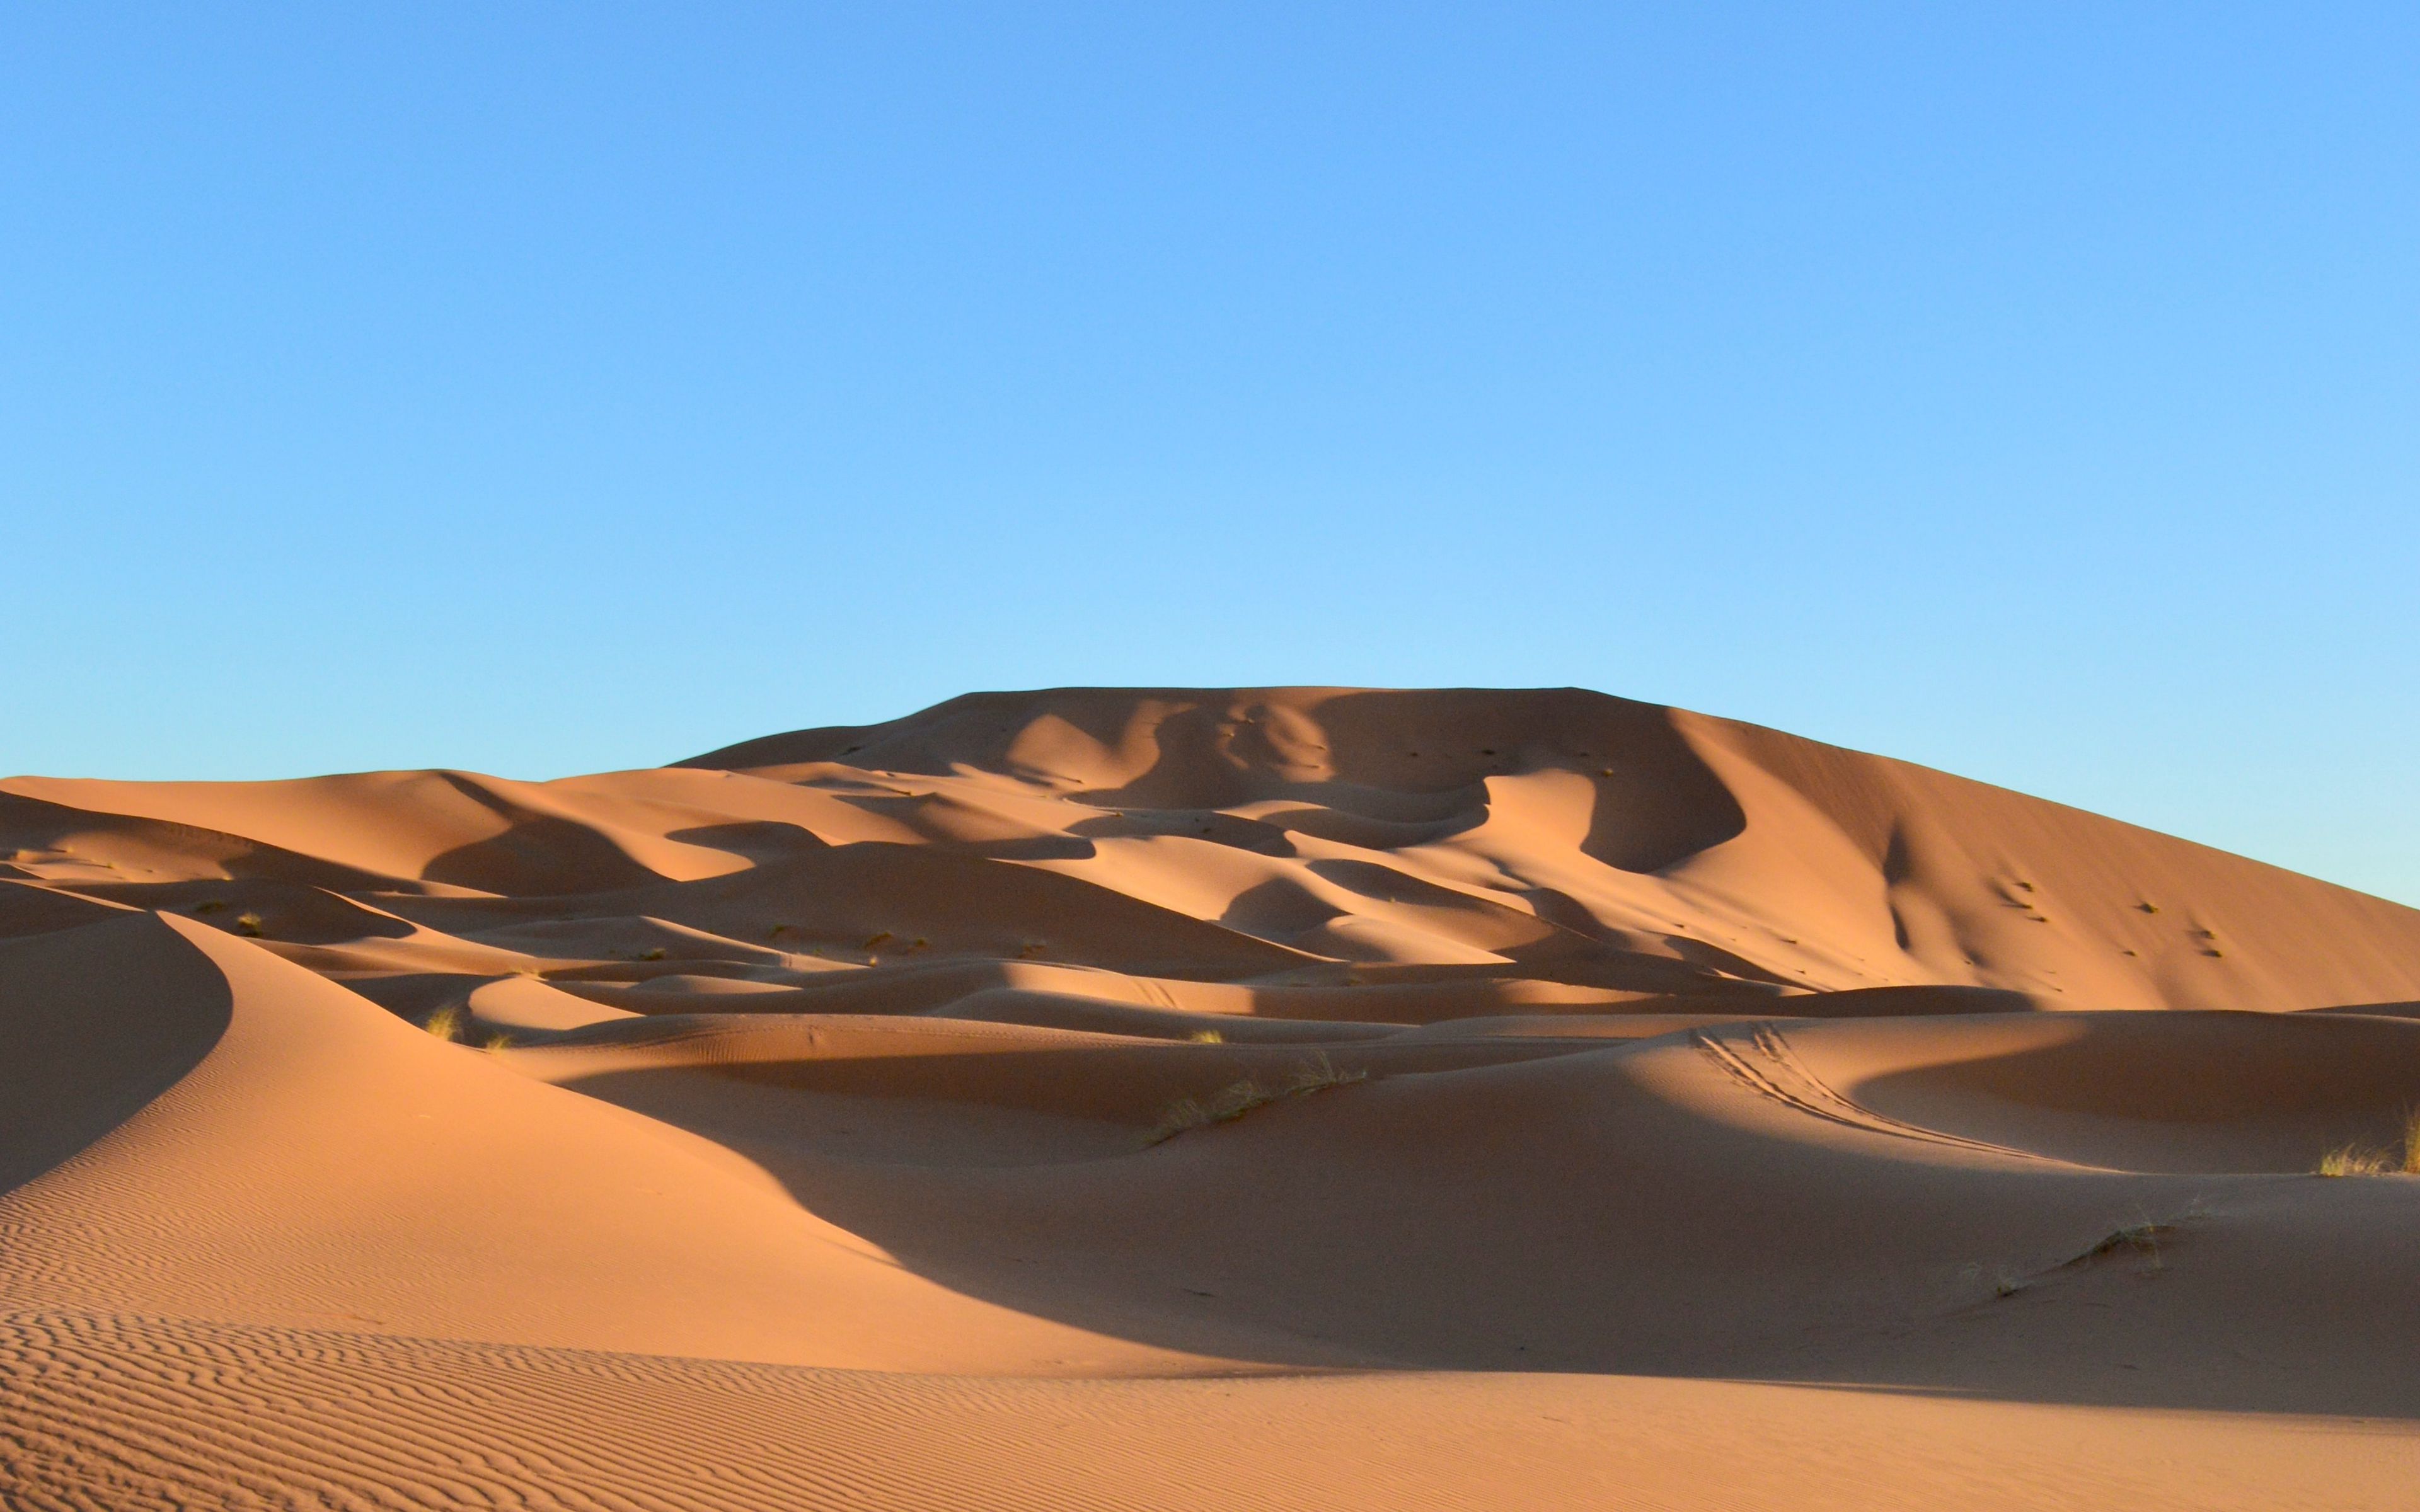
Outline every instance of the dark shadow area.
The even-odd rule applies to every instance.
[[[1286,830],[1274,825],[1210,810],[1165,810],[1131,809],[1078,821],[1069,828],[1075,836],[1104,838],[1170,836],[1195,839],[1256,854],[1276,856],[1292,856],[1297,852]]]
[[[1260,939],[1280,942],[1343,916],[1343,911],[1310,890],[1293,877],[1281,875],[1269,878],[1235,893],[1217,921],[1224,928]]]
[[[1775,1001],[1776,1011],[1792,1016],[1821,1018],[1882,1018],[2016,1013],[2037,1011],[2040,1006],[2027,994],[2011,990],[1962,985],[1898,985],[1825,992],[1788,994]]]
[[[2420,1001],[2405,1001],[2346,1005],[2305,1011],[2310,1012],[2336,1015],[2378,1016],[2409,1019],[2420,1019]]]
[[[91,900],[65,887],[9,878],[0,878],[0,938],[23,937],[84,927],[119,916],[132,905]]]
[[[552,1051],[642,1049],[673,1053],[683,1069],[706,1068],[718,1076],[805,1093],[985,1105],[1118,1122],[1136,1131],[1130,1149],[1182,1099],[1206,1100],[1236,1082],[1250,1079],[1276,1089],[1311,1068],[1372,1078],[1516,1063],[1601,1050],[1600,1043],[1516,1038],[1428,1039],[1400,1043],[1351,1031],[1322,1041],[1195,1043],[1161,1039],[1041,1047],[966,1033],[949,1049],[951,1020],[933,1020],[934,1046],[897,1045],[879,1031],[852,1034],[843,1026],[786,1023],[762,1016],[695,1013],[609,1022],[547,1035],[543,1042]],[[619,1070],[624,1078],[644,1076],[644,1070]]]
[[[775,821],[735,821],[671,831],[665,838],[677,842],[727,852],[761,863],[785,859],[803,851],[829,849],[829,843],[805,826]]]
[[[64,1163],[125,1122],[200,1064],[231,1025],[233,1001],[226,980],[214,964],[153,916],[138,914],[25,939],[0,941],[0,1191],[10,1190]]]
[[[421,972],[347,978],[340,984],[352,993],[410,1022],[420,1024],[443,1008],[462,1009],[475,989],[498,979],[491,975],[469,975],[457,973]]]
[[[1028,1026],[1189,1043],[1208,1034],[1220,1042],[1242,1044],[1327,1044],[1365,1042],[1403,1031],[1394,1024],[1217,1015],[1030,989],[998,987],[956,998],[945,1004],[947,1020]]]
[[[643,885],[659,877],[596,830],[572,821],[531,811],[502,797],[458,773],[433,773],[468,799],[495,814],[507,826],[501,834],[447,851],[429,861],[421,873],[426,880],[497,894],[551,896],[597,892]]]
[[[246,876],[224,880],[157,883],[79,884],[76,891],[144,910],[180,914],[230,933],[296,944],[331,945],[365,939],[401,939],[414,933],[410,922],[321,887],[271,877]]]
[[[1948,1165],[1907,1159],[1908,1141],[1877,1135],[1800,1141],[1698,1119],[1628,1088],[1626,1049],[1541,1045],[1518,1062],[1451,1043],[1426,1061],[1384,1043],[1324,1047],[1332,1064],[1373,1075],[1122,1154],[1101,1132],[1027,1146],[986,1112],[969,1120],[965,1158],[950,1159],[949,1107],[958,1104],[1140,1128],[1162,1097],[1199,1096],[1235,1073],[1280,1074],[1298,1048],[1151,1046],[732,1064],[723,1049],[712,1074],[752,1088],[726,1099],[676,1082],[700,1069],[630,1070],[569,1083],[736,1148],[781,1179],[803,1205],[940,1284],[1016,1310],[1162,1347],[1308,1367],[1351,1354],[1415,1368],[1564,1371],[1760,1380],[2042,1402],[2233,1411],[2420,1416],[2420,1391],[2393,1339],[2337,1311],[2352,1296],[2378,1306],[2381,1267],[2349,1279],[2339,1246],[2349,1232],[2399,1254],[2389,1183],[2318,1182],[2281,1193],[2273,1179],[2138,1175],[2005,1161]],[[1973,1264],[1910,1263],[1888,1251],[1898,1242]],[[2310,1288],[2247,1308],[2243,1287]]]
[[[930,795],[897,795],[837,794],[837,801],[900,825],[955,854],[986,858],[1018,860],[1090,858],[1096,851],[1090,841],[1077,835],[1029,832],[1031,827],[1002,822],[992,815],[953,804]]]
[[[1306,871],[1358,896],[1379,902],[1498,918],[1533,925],[1539,921],[1505,905],[1435,884],[1378,862],[1335,858],[1308,861]]]
[[[1934,1129],[2079,1164],[2141,1172],[2307,1175],[2332,1149],[2389,1152],[2399,1165],[2406,1124],[2420,1104],[2420,1022],[2385,1017],[2166,1011],[2159,1012],[2041,1013],[2012,1024],[1978,1025],[1972,1050],[1950,1037],[1918,1046],[1928,1063],[1895,1068],[1883,1064],[1839,1089],[1878,1112]],[[1887,1048],[1861,1052],[1879,1061]]]

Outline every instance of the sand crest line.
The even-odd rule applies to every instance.
[[[0,1501],[47,1508],[303,1504],[615,1507],[1671,1505],[2375,1505],[2420,1474],[2409,1263],[2413,1177],[2335,1152],[2399,1149],[2420,1081],[2420,913],[2237,856],[1899,762],[1584,690],[1156,689],[975,694],[881,725],[792,732],[662,767],[531,783],[463,772],[383,772],[262,784],[0,781],[0,1397],[25,1405],[0,1439]]]

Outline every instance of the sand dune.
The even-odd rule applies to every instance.
[[[0,1443],[0,1488],[23,1505],[1101,1506],[2391,1506],[2420,1476],[2410,1256],[2420,1179],[2313,1174],[2333,1150],[2397,1165],[2420,1083],[2420,913],[2172,838],[1889,760],[1589,692],[1274,690],[976,694],[886,725],[780,734],[659,768],[533,784],[443,771],[245,784],[8,780],[0,806],[0,1371],[17,1409]]]

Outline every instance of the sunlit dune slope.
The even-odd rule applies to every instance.
[[[0,1394],[27,1406],[0,1446],[0,1500],[44,1507],[222,1504],[1453,1506],[1976,1505],[2362,1505],[2420,1466],[2410,1261],[2420,1176],[2399,1174],[2420,1075],[2420,912],[2117,822],[1896,762],[1584,690],[1385,692],[1302,689],[979,693],[884,725],[779,734],[661,768],[536,783],[433,771],[246,784],[8,779],[0,802]],[[2145,1475],[2138,1444],[2195,1472]]]

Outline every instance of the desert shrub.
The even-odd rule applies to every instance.
[[[1146,1138],[1146,1145],[1156,1145],[1187,1132],[1239,1119],[1254,1109],[1285,1099],[1365,1081],[1367,1071],[1340,1071],[1323,1053],[1296,1066],[1282,1082],[1270,1086],[1251,1077],[1233,1083],[1204,1101],[1187,1097],[1171,1103]]]
[[[2080,1261],[2109,1255],[2124,1249],[2151,1254],[2156,1259],[2159,1238],[2173,1231],[2173,1226],[2147,1221],[2113,1229],[2076,1258]]]
[[[2347,1144],[2322,1155],[2315,1173],[2323,1177],[2339,1177],[2382,1175],[2396,1168],[2385,1153]]]

